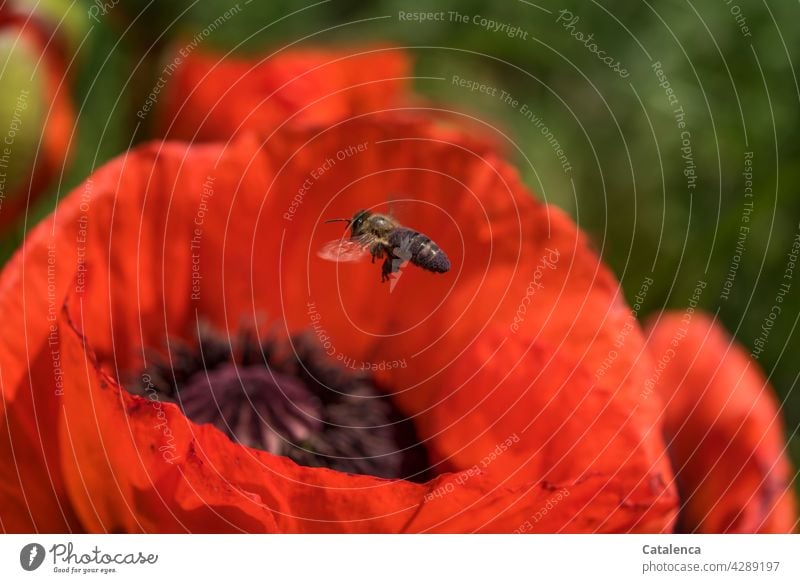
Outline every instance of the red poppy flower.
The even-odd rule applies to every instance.
[[[4,93],[0,97],[0,118],[9,122],[4,129],[0,151],[0,228],[6,227],[17,219],[30,203],[29,199],[38,196],[63,167],[67,157],[74,124],[74,113],[64,78],[66,69],[63,46],[64,41],[46,20],[33,13],[19,11],[6,1],[0,9],[0,59],[5,65],[0,76]]]
[[[245,130],[256,130],[267,135],[285,123],[300,124],[329,123],[354,115],[403,105],[408,95],[409,62],[404,52],[383,48],[365,49],[359,52],[311,49],[282,52],[263,59],[248,59],[200,50],[191,50],[191,43],[186,43],[168,61],[169,82],[164,89],[166,94],[160,111],[160,135],[195,141],[224,140]]]
[[[330,532],[655,532],[671,531],[678,503],[657,420],[658,399],[642,400],[639,394],[650,370],[641,334],[631,324],[617,284],[564,213],[534,201],[511,168],[489,152],[473,150],[469,141],[417,118],[369,114],[322,129],[291,128],[277,133],[263,146],[242,138],[227,146],[155,144],[137,148],[105,166],[62,202],[55,215],[37,228],[0,278],[0,363],[3,397],[2,462],[7,480],[0,491],[3,527],[7,530]],[[341,225],[323,223],[361,209],[385,210],[390,197],[398,219],[433,238],[450,257],[452,269],[442,276],[408,265],[383,284],[378,264],[327,262],[315,254],[325,242],[342,236]],[[624,350],[616,347],[625,329]]]
[[[793,471],[788,460],[785,441],[777,403],[768,382],[754,360],[708,316],[687,312],[665,314],[651,323],[649,345],[657,364],[651,379],[652,388],[663,396],[665,404],[664,429],[682,499],[680,527],[684,531],[716,533],[792,532],[796,525],[797,515],[791,485]]]

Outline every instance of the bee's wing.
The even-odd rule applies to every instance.
[[[372,238],[368,237],[361,237],[357,239],[339,239],[328,242],[317,252],[318,256],[329,261],[340,262],[354,262],[363,260],[370,257],[369,246],[372,242]]]

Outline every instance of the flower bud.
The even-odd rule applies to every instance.
[[[5,227],[19,220],[34,199],[41,194],[59,173],[66,161],[74,125],[74,113],[64,78],[67,50],[60,28],[54,30],[50,24],[51,19],[37,13],[24,12],[7,3],[0,10],[0,59],[5,65],[0,72],[0,85],[3,89],[0,99],[0,227]]]

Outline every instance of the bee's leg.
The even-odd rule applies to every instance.
[[[372,263],[375,263],[376,258],[378,259],[382,259],[384,255],[383,250],[381,246],[375,246],[371,249],[372,259]]]
[[[399,272],[401,267],[404,262],[400,260],[393,259],[391,255],[387,254],[386,258],[382,266],[382,281],[388,281],[391,274]]]
[[[384,282],[389,281],[392,270],[392,261],[387,257],[384,261],[382,265],[382,277],[381,281]]]

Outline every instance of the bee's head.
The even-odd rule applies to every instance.
[[[364,210],[360,210],[355,213],[351,221],[350,228],[351,226],[351,232],[355,234],[360,231],[364,224],[371,214],[369,211]]]
[[[371,215],[370,211],[360,210],[355,213],[351,219],[346,218],[332,219],[324,221],[328,223],[333,222],[347,222],[347,228],[350,228],[353,235],[357,234],[363,227],[365,222]]]

